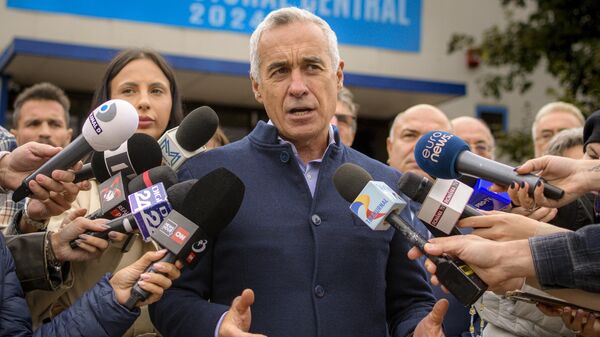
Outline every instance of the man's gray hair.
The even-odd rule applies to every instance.
[[[564,152],[570,148],[575,146],[584,144],[583,139],[583,128],[575,128],[567,129],[563,130],[555,135],[551,140],[545,153],[547,155],[563,156]]]
[[[535,119],[532,125],[532,137],[535,144],[535,136],[537,125],[542,118],[547,115],[557,112],[565,112],[570,114],[577,118],[582,126],[584,125],[585,119],[579,108],[578,109],[575,105],[560,101],[552,102],[545,105],[536,113]]]
[[[271,29],[297,22],[311,22],[317,25],[324,33],[329,46],[329,52],[331,56],[333,72],[337,71],[338,66],[340,59],[336,35],[327,22],[310,12],[306,10],[293,7],[288,7],[276,10],[268,14],[262,22],[257,26],[250,39],[250,75],[255,81],[260,82],[259,70],[260,68],[260,60],[258,50],[258,45],[261,37],[264,32]]]
[[[357,117],[357,113],[359,106],[358,104],[354,102],[354,96],[350,90],[344,87],[338,92],[337,99],[337,101],[342,103],[345,104],[348,108],[351,114],[355,117]]]

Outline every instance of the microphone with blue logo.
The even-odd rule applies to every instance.
[[[481,178],[497,184],[508,186],[512,183],[527,183],[529,187],[528,193],[532,196],[537,183],[541,181],[544,182],[544,195],[548,198],[558,200],[564,195],[563,190],[544,181],[541,177],[531,174],[520,175],[515,172],[513,167],[479,156],[471,152],[469,146],[461,139],[455,135],[444,131],[431,131],[421,137],[417,142],[414,149],[414,157],[419,167],[433,177],[445,179],[457,179],[462,174]]]
[[[116,148],[133,135],[138,127],[139,118],[135,107],[128,102],[120,99],[114,99],[106,102],[91,112],[88,117],[83,126],[81,134],[61,151],[45,163],[38,169],[23,180],[22,185],[15,190],[12,196],[13,201],[17,202],[31,194],[28,184],[39,174],[50,176],[53,170],[66,170],[72,166],[93,150],[98,151],[103,151]]]
[[[350,210],[373,230],[385,230],[392,226],[401,233],[412,245],[416,246],[423,252],[427,240],[399,215],[406,205],[405,201],[388,186],[384,182],[373,181],[369,173],[359,166],[346,162],[337,169],[333,178],[336,189],[344,199],[351,203]],[[487,290],[487,286],[468,265],[458,259],[445,256],[427,256],[431,261],[436,264],[437,268],[436,274],[441,283],[465,306],[470,306]]]
[[[511,200],[507,192],[502,192],[498,193],[489,190],[493,183],[483,179],[478,179],[473,187],[473,193],[469,201],[469,205],[478,209],[487,211],[498,210],[502,210],[506,208],[511,204]]]
[[[202,106],[189,113],[182,121],[179,126],[166,131],[161,137],[158,142],[161,149],[164,162],[174,170],[177,170],[188,159],[206,150],[205,145],[211,138],[217,129],[219,122],[218,117],[212,108],[206,106]]]

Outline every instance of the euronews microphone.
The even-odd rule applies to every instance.
[[[171,212],[151,237],[169,252],[159,261],[173,263],[178,259],[189,264],[197,258],[193,248],[196,243],[201,240],[210,240],[217,236],[221,230],[227,226],[235,216],[241,205],[243,199],[245,188],[244,184],[236,175],[224,168],[219,168],[209,173],[195,182],[183,201],[181,208],[177,207],[175,211]],[[131,309],[140,301],[147,299],[150,294],[144,290],[136,283],[132,289],[130,297],[124,306]],[[156,272],[152,264],[145,272]]]
[[[357,165],[346,163],[338,168],[334,176],[334,183],[338,191],[344,199],[351,203],[350,210],[372,229],[385,229],[390,225],[403,234],[408,241],[424,252],[424,246],[428,241],[400,216],[399,212],[406,206],[406,202],[388,186],[382,182],[372,181],[370,174]],[[469,266],[459,259],[452,259],[446,256],[427,256],[431,261],[436,264],[437,268],[436,274],[441,283],[465,306],[471,306],[487,290],[487,286],[474,272]]]
[[[436,237],[462,234],[455,225],[459,218],[464,218],[469,216],[482,215],[477,210],[467,204],[466,201],[457,203],[455,197],[457,188],[452,186],[452,183],[448,188],[447,183],[438,184],[436,188],[439,192],[431,194],[434,184],[425,177],[411,172],[403,173],[397,184],[399,191],[415,202],[422,204],[421,209],[417,215],[423,222],[431,233]],[[433,216],[430,215],[432,208],[436,210]],[[464,192],[464,186],[460,189]],[[463,201],[466,196],[463,193]],[[430,221],[435,218],[435,221]]]
[[[211,138],[214,134],[218,126],[219,122],[218,117],[212,108],[206,106],[202,106],[189,113],[182,121],[179,126],[166,131],[161,137],[158,142],[162,151],[163,158],[167,165],[176,170],[188,159],[205,150],[204,146]]]
[[[137,129],[139,119],[136,109],[128,102],[123,100],[115,99],[106,102],[91,112],[88,117],[83,126],[81,134],[61,151],[45,163],[34,172],[24,179],[22,185],[15,190],[12,196],[13,201],[17,202],[31,194],[28,185],[39,173],[50,177],[52,172],[57,169],[63,170],[68,169],[93,150],[102,151],[115,148],[133,135]]]
[[[462,174],[478,177],[501,185],[508,186],[512,183],[527,183],[529,187],[528,193],[532,195],[537,183],[543,180],[544,184],[544,195],[551,199],[559,199],[565,194],[563,190],[546,182],[540,177],[532,174],[520,175],[515,172],[513,167],[482,157],[470,152],[469,147],[462,139],[450,133],[443,131],[431,131],[421,137],[417,142],[414,149],[415,160],[420,168],[433,177],[445,179],[456,179]]]

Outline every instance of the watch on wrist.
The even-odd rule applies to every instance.
[[[52,246],[52,235],[56,233],[55,232],[49,231],[46,236],[45,248],[45,252],[48,268],[52,268],[56,271],[60,271],[62,267],[62,262],[57,259],[54,253]]]
[[[38,231],[42,231],[46,230],[47,226],[47,222],[45,221],[40,221],[31,219],[28,213],[28,207],[30,199],[28,198],[25,203],[25,205],[21,221],[23,221],[25,224],[34,228]]]

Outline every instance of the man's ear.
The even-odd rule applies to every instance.
[[[345,64],[343,60],[341,58],[336,72],[337,82],[338,91],[339,90],[341,90],[343,86],[343,82],[344,78],[343,69]]]
[[[252,89],[254,94],[255,100],[262,104],[263,102],[263,101],[260,89],[260,85],[251,75],[250,77],[252,85]]]
[[[67,129],[69,144],[72,140],[73,129],[72,128],[69,128]]]

